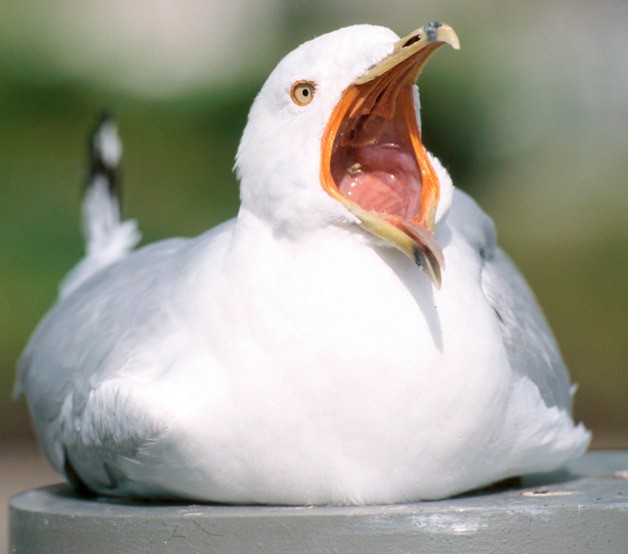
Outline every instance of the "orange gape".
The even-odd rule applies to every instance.
[[[321,178],[323,187],[330,195],[346,204],[348,200],[354,201],[364,208],[377,212],[380,217],[395,216],[412,219],[433,231],[436,208],[439,200],[439,183],[421,140],[413,104],[411,83],[404,83],[400,86],[389,79],[384,84],[379,79],[362,85],[353,85],[346,90],[331,116],[322,143]],[[397,168],[403,171],[398,180],[407,182],[405,195],[417,194],[421,196],[414,204],[410,199],[405,205],[417,205],[418,209],[413,214],[404,210],[382,210],[366,205],[358,200],[351,198],[340,189],[344,173],[354,165],[347,157],[339,168],[338,160],[339,154],[343,149],[355,151],[354,158],[359,159],[359,151],[378,146],[382,149],[396,147],[398,153],[411,154],[412,168],[406,163],[397,163]],[[392,157],[396,154],[391,148],[390,153],[382,153],[380,164],[365,164],[368,172],[375,175],[379,169],[391,174],[394,170],[394,161],[386,165],[385,155]],[[383,142],[379,142],[378,132],[383,133]],[[404,191],[397,187],[396,194],[403,195]],[[372,185],[377,186],[376,179],[371,179]]]
[[[440,288],[444,260],[441,248],[434,234],[436,213],[440,195],[440,182],[422,143],[414,102],[414,84],[427,62],[443,43],[459,49],[458,38],[449,26],[434,23],[418,30],[396,42],[391,53],[359,76],[346,88],[330,117],[322,138],[320,177],[322,188],[355,215],[365,230],[381,238],[407,255],[426,271],[435,285]]]
[[[389,219],[385,215],[405,215],[404,219],[411,219],[424,226],[432,233],[434,228],[436,209],[439,198],[439,182],[421,140],[413,99],[413,85],[423,64],[418,64],[414,56],[410,56],[378,77],[365,83],[352,85],[346,89],[330,118],[322,142],[321,175],[324,189],[335,198],[346,204],[346,197],[338,189],[339,184],[333,173],[333,158],[339,146],[343,146],[350,142],[353,147],[358,148],[377,142],[378,138],[374,133],[381,130],[382,125],[371,125],[375,129],[369,132],[369,121],[374,120],[385,120],[396,136],[393,137],[399,146],[412,150],[415,163],[419,173],[416,177],[421,189],[418,213],[414,214],[387,213],[374,210],[382,217]],[[363,208],[367,207],[358,202]]]
[[[363,84],[354,84],[346,89],[330,117],[321,144],[321,184],[326,192],[342,203],[365,223],[365,215],[381,229],[392,226],[399,230],[412,245],[400,247],[398,238],[389,229],[380,234],[371,226],[366,229],[388,239],[422,265],[432,264],[440,282],[440,268],[444,267],[444,260],[440,246],[433,234],[436,210],[439,199],[439,182],[422,142],[414,108],[413,89],[416,62],[411,57],[376,78]]]

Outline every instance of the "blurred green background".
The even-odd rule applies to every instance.
[[[549,318],[578,389],[574,411],[594,432],[594,446],[628,446],[626,283],[628,134],[628,51],[625,44],[628,4],[623,1],[488,2],[421,1],[302,1],[298,0],[214,1],[0,1],[0,407],[0,441],[27,436],[30,431],[24,403],[10,400],[16,362],[33,328],[55,299],[59,281],[83,254],[79,226],[79,191],[85,167],[87,132],[99,111],[107,106],[117,118],[124,145],[123,171],[125,215],[139,220],[145,243],[174,235],[195,235],[237,213],[238,185],[230,169],[249,105],[264,79],[282,55],[301,42],[344,25],[367,22],[389,26],[402,35],[431,20],[445,21],[457,29],[462,51],[441,50],[420,80],[425,143],[447,165],[457,186],[471,193],[495,220],[500,241],[528,278]]]

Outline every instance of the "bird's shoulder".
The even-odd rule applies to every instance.
[[[39,324],[30,340],[18,365],[17,395],[23,392],[33,383],[42,384],[52,388],[78,390],[83,386],[87,389],[108,378],[126,361],[145,353],[154,353],[157,357],[179,334],[176,328],[185,328],[186,305],[194,302],[188,282],[196,277],[198,265],[211,258],[217,250],[224,249],[233,223],[227,222],[194,239],[180,238],[170,239],[145,246],[97,272],[69,295],[59,299]]]
[[[480,284],[482,292],[495,314],[511,368],[515,374],[529,379],[536,385],[543,400],[548,405],[570,410],[571,403],[568,374],[555,339],[541,308],[522,274],[504,251],[498,246],[494,224],[491,219],[472,198],[463,192],[456,190],[448,220],[457,236],[463,236],[468,245],[473,249],[480,264]]]

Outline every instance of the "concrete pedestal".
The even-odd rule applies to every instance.
[[[159,504],[131,502],[105,498],[85,499],[77,496],[64,484],[24,492],[10,501],[10,552],[27,553],[92,553],[295,552],[335,552],[346,553],[385,552],[552,552],[628,552],[628,451],[592,451],[559,473],[526,477],[519,488],[489,489],[448,500],[388,506],[342,507],[292,507]]]

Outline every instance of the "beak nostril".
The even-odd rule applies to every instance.
[[[411,37],[402,45],[402,48],[404,48],[416,43],[417,42],[421,40],[421,39],[420,35],[415,35]]]

